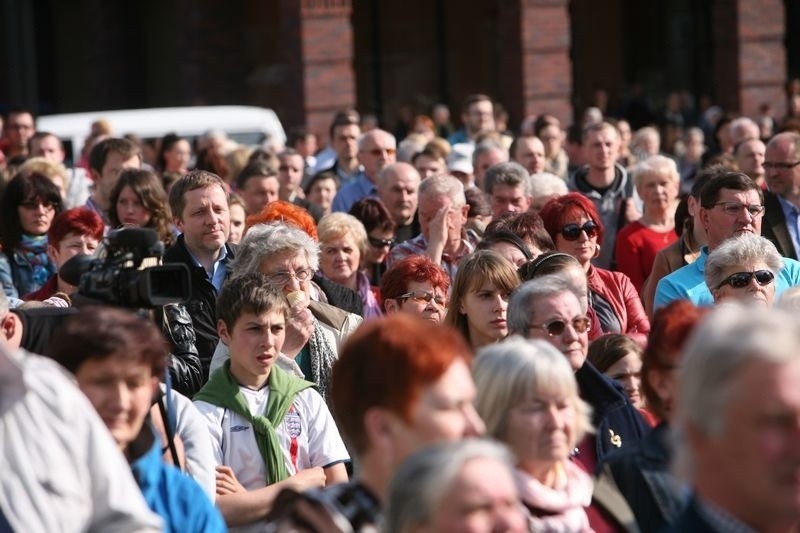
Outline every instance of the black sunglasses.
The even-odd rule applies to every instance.
[[[580,236],[581,232],[585,232],[588,238],[593,238],[599,235],[599,226],[592,221],[587,221],[582,226],[575,223],[566,224],[561,230],[561,236],[568,241],[576,241]]]
[[[387,246],[392,247],[395,243],[395,238],[385,239],[381,239],[372,237],[368,237],[368,240],[371,245],[376,248],[379,248]]]
[[[746,287],[750,282],[752,278],[755,278],[758,285],[763,286],[770,284],[774,281],[774,274],[768,270],[759,270],[752,272],[739,272],[732,274],[723,280],[716,288],[720,288],[725,284],[737,289]]]
[[[590,329],[591,325],[591,320],[585,316],[573,318],[570,322],[558,319],[539,325],[531,325],[531,328],[541,329],[547,333],[550,337],[559,336],[563,334],[568,324],[571,324],[577,333],[583,333]]]

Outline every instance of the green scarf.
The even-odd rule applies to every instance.
[[[287,373],[276,366],[272,366],[268,379],[269,395],[264,416],[251,414],[246,401],[240,391],[239,386],[230,372],[230,360],[226,360],[223,367],[214,370],[205,386],[192,399],[210,403],[230,410],[246,419],[254,427],[256,441],[265,463],[267,486],[289,478],[275,428],[285,418],[297,393],[310,387],[316,387],[313,383],[300,379]]]

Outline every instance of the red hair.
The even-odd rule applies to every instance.
[[[594,203],[588,197],[576,192],[572,192],[549,200],[539,212],[546,230],[550,235],[554,242],[565,224],[569,221],[584,215],[598,226],[597,244],[602,244],[604,230],[601,219]]]
[[[664,372],[674,370],[681,358],[684,345],[696,327],[711,309],[707,307],[701,308],[697,307],[687,300],[676,300],[657,310],[654,315],[649,334],[647,346],[642,357],[643,362],[642,371],[642,388],[647,402],[647,406],[658,418],[665,418],[665,407],[649,382],[648,375],[649,371]]]
[[[262,223],[279,222],[290,224],[304,231],[316,241],[318,241],[317,229],[313,217],[309,214],[307,210],[290,202],[281,200],[277,200],[269,203],[264,207],[260,213],[246,217],[246,231],[253,225]]]
[[[48,232],[48,243],[56,248],[60,243],[68,234],[73,233],[80,235],[87,235],[99,241],[103,238],[104,230],[104,223],[101,217],[97,213],[90,209],[85,207],[77,207],[65,211],[56,216],[53,221]]]
[[[423,389],[437,381],[457,359],[470,365],[473,353],[458,332],[450,327],[432,324],[409,315],[399,313],[366,322],[347,339],[333,368],[332,374],[331,401],[338,426],[356,453],[362,453],[370,448],[364,425],[364,415],[372,407],[382,407],[410,422],[413,409]]]
[[[385,312],[384,300],[397,298],[408,291],[408,282],[429,282],[434,289],[439,288],[446,294],[450,284],[450,278],[442,268],[426,256],[414,255],[400,260],[382,275],[380,287],[381,309]]]

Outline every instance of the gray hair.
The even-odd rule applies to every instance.
[[[398,162],[410,163],[414,155],[424,150],[427,140],[423,134],[411,133],[398,144],[396,158]]]
[[[568,187],[565,180],[554,174],[547,172],[543,172],[531,175],[531,193],[534,198],[545,197],[557,194],[564,195],[568,193]]]
[[[526,196],[533,196],[532,178],[526,169],[518,163],[513,161],[494,164],[487,169],[484,178],[484,188],[487,193],[491,195],[494,185],[505,185],[515,187],[521,185]]]
[[[277,222],[267,224],[259,224],[251,226],[238,246],[237,253],[232,265],[232,277],[235,278],[248,273],[259,272],[262,261],[271,255],[289,252],[304,252],[309,266],[313,271],[317,271],[319,266],[319,244],[302,230],[293,226]]]
[[[737,376],[750,362],[759,361],[781,364],[797,361],[800,357],[800,322],[794,315],[778,309],[764,309],[755,314],[740,304],[727,303],[718,306],[698,327],[685,348],[678,375],[678,391],[675,417],[676,461],[676,472],[689,480],[693,469],[693,459],[686,432],[688,427],[705,435],[721,435],[725,429],[726,408],[732,398],[742,391],[735,391],[733,385]]]
[[[582,313],[587,313],[586,296],[582,290],[561,274],[556,273],[533,279],[522,284],[512,293],[507,310],[507,320],[509,333],[515,333],[526,337],[533,319],[533,305],[539,299],[554,296],[566,292],[572,293],[579,301]]]
[[[463,468],[469,461],[477,459],[493,459],[512,476],[513,466],[512,456],[503,445],[491,441],[472,438],[454,442],[442,443],[427,447],[411,455],[398,469],[388,487],[387,507],[384,519],[384,532],[389,533],[405,533],[430,523],[436,511]]]
[[[576,416],[573,439],[568,445],[573,448],[591,428],[590,414],[591,408],[580,397],[574,372],[565,356],[550,344],[540,340],[528,340],[515,335],[499,343],[486,346],[479,351],[473,365],[473,376],[476,386],[476,410],[486,424],[487,434],[501,441],[508,439],[508,413],[514,407],[520,404],[532,395],[553,394],[568,398],[575,410]]]
[[[680,177],[675,161],[668,157],[660,155],[653,155],[638,163],[633,170],[633,181],[636,188],[640,187],[645,176],[654,175],[666,177],[675,183],[679,183]]]
[[[360,135],[357,141],[358,150],[359,152],[363,151],[365,142],[369,139],[375,138],[381,135],[387,136],[394,142],[396,147],[396,138],[390,132],[380,129],[374,129],[364,133]]]
[[[442,196],[450,198],[453,207],[458,207],[466,205],[466,200],[464,192],[464,187],[461,181],[449,175],[439,175],[437,176],[432,176],[424,180],[420,184],[418,195],[420,201],[424,198]]]
[[[505,152],[504,148],[498,143],[492,140],[484,140],[477,145],[472,153],[472,160],[473,166],[476,166],[477,159],[481,156],[495,151]]]
[[[361,255],[361,260],[364,261],[367,252],[368,236],[365,228],[362,222],[354,216],[346,213],[339,212],[335,212],[324,216],[319,222],[317,230],[320,243],[326,243],[327,241],[348,236],[352,238]]]
[[[760,134],[760,130],[757,124],[750,117],[739,117],[730,122],[728,128],[732,143],[735,145],[744,140],[751,139],[758,139]]]
[[[758,261],[763,261],[771,272],[777,276],[783,266],[783,260],[773,243],[764,237],[753,235],[741,235],[726,240],[709,254],[707,260],[704,272],[706,284],[710,290],[715,290],[723,280],[723,272],[730,267]]]

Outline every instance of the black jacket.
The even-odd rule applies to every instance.
[[[797,259],[797,255],[789,232],[787,226],[785,216],[781,205],[776,195],[768,191],[764,191],[764,198],[765,211],[762,223],[762,236],[770,241],[774,244],[781,255],[793,259]]]
[[[192,320],[196,338],[196,346],[202,369],[202,379],[204,384],[208,379],[210,362],[219,338],[217,332],[216,305],[217,291],[210,281],[204,268],[195,264],[184,243],[184,236],[180,234],[176,243],[167,250],[163,257],[163,263],[183,263],[190,269],[191,297],[184,305]],[[226,244],[228,261],[233,260],[235,250],[230,244]],[[162,317],[158,317],[163,327]]]

